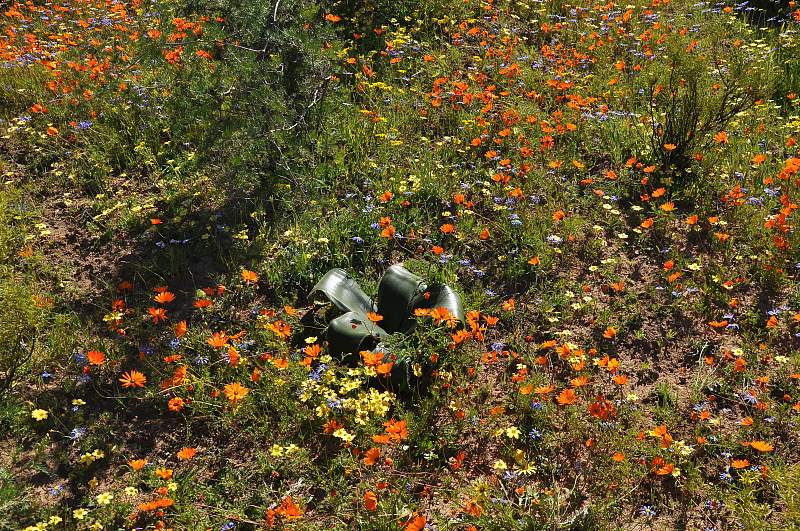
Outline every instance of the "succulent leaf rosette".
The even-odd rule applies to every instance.
[[[336,268],[327,272],[314,287],[310,293],[310,300],[317,301],[323,299],[333,305],[340,313],[328,322],[325,333],[331,353],[355,359],[361,351],[388,352],[389,348],[386,343],[393,334],[409,335],[414,331],[418,316],[428,310],[439,309],[462,325],[465,315],[461,298],[449,285],[438,283],[428,283],[398,263],[388,268],[381,278],[376,299],[371,298],[346,271]],[[393,379],[408,377],[408,360],[397,359]]]

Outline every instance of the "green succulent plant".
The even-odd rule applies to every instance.
[[[461,297],[451,287],[440,283],[428,284],[420,277],[412,273],[398,263],[387,269],[379,282],[377,300],[371,299],[344,270],[336,268],[328,271],[310,292],[310,300],[316,300],[321,295],[342,313],[329,321],[325,334],[333,354],[355,354],[364,350],[388,350],[383,343],[392,334],[411,334],[416,324],[414,310],[421,308],[445,308],[463,324],[465,318]],[[380,325],[369,318],[370,312],[381,315]]]

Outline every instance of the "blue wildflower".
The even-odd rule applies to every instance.
[[[656,514],[657,514],[652,505],[643,505],[640,509],[639,511],[640,515],[645,517],[646,518],[652,518],[656,516]]]

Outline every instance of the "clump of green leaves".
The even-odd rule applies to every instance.
[[[13,279],[9,279],[0,283],[0,343],[3,347],[0,351],[0,396],[8,391],[20,375],[23,368],[31,361],[36,349],[36,343],[45,315],[45,310],[35,303],[32,291],[25,285]]]
[[[663,64],[643,77],[645,94],[649,99],[651,113],[647,120],[649,127],[649,141],[652,151],[661,160],[661,166],[678,179],[683,178],[696,153],[705,153],[712,145],[726,142],[722,136],[714,136],[726,131],[741,113],[753,107],[758,101],[771,96],[776,80],[775,72],[771,67],[774,57],[767,47],[760,49],[757,44],[745,44],[735,35],[750,33],[754,30],[744,25],[715,20],[709,22],[706,29],[708,41],[701,44],[685,32],[668,39],[666,69]],[[706,58],[699,61],[696,56]]]

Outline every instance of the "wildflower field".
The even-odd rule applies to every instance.
[[[800,6],[793,0],[583,2],[531,0],[4,0],[0,10],[0,529],[342,530],[800,529]]]

